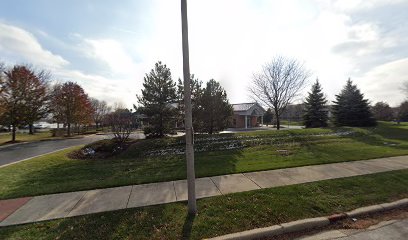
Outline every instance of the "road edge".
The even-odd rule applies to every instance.
[[[311,218],[284,223],[267,227],[254,229],[225,235],[212,238],[206,238],[209,240],[238,240],[255,239],[262,238],[271,237],[283,234],[291,233],[316,228],[323,227],[344,219],[351,218],[355,218],[361,216],[390,210],[404,207],[408,206],[408,198],[404,198],[393,202],[378,204],[373,205],[359,208],[346,212],[323,217]]]
[[[0,169],[5,167],[19,163],[39,157],[50,154],[65,150],[71,148],[76,147],[77,146],[69,146],[71,147],[67,147],[63,148],[53,151],[38,155],[24,159],[16,161],[17,162],[14,162],[3,165],[0,166]]]

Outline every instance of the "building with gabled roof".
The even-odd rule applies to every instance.
[[[237,128],[248,128],[257,127],[261,124],[263,124],[263,116],[266,111],[265,110],[261,105],[255,102],[251,103],[246,103],[232,104],[234,114],[232,120],[232,127]]]

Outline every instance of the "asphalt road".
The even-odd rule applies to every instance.
[[[92,135],[81,138],[75,139],[53,140],[28,143],[17,144],[5,147],[0,148],[0,167],[8,164],[13,163],[40,155],[52,152],[66,148],[90,143],[99,140],[110,138],[112,138],[112,135]],[[144,138],[144,134],[133,134],[129,137],[139,139]]]

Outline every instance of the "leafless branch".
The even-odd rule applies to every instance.
[[[404,82],[401,89],[402,89],[402,90],[405,94],[408,99],[408,80]]]
[[[263,66],[261,72],[253,74],[252,84],[249,90],[254,100],[259,102],[274,110],[277,120],[277,127],[279,130],[279,117],[288,105],[297,97],[298,97],[300,92],[304,87],[310,75],[310,71],[306,70],[302,63],[294,59],[287,58],[279,56]]]

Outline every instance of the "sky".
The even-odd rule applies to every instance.
[[[405,97],[401,90],[402,83],[408,80],[408,0],[213,0],[188,0],[188,11],[191,73],[204,82],[215,78],[226,90],[230,103],[251,102],[252,98],[248,91],[253,74],[261,70],[262,66],[279,55],[297,59],[312,73],[308,85],[303,92],[303,98],[317,77],[328,99],[333,101],[350,77],[372,103],[383,100],[393,106],[399,105]],[[17,64],[30,64],[40,69],[46,69],[52,73],[54,83],[73,81],[79,83],[91,97],[106,101],[112,105],[116,102],[130,107],[137,102],[136,94],[140,94],[144,77],[154,66],[157,61],[161,61],[169,67],[174,81],[182,77],[181,27],[180,1],[176,0],[38,0],[34,1],[18,0],[2,0],[0,11],[0,61],[10,66]],[[301,102],[301,96],[294,102]]]

